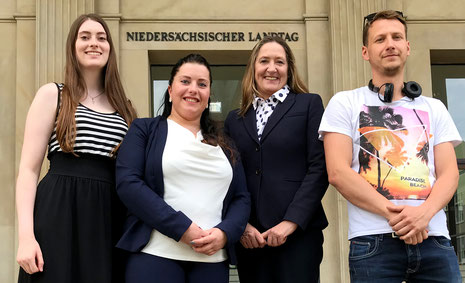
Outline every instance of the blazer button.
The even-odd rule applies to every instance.
[[[261,169],[256,169],[256,173],[255,171],[256,175],[262,174],[261,173]]]
[[[256,153],[257,152],[261,149],[257,146],[256,148],[255,148]]]

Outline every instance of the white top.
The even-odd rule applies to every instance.
[[[412,100],[406,97],[391,103],[384,103],[378,99],[378,94],[371,91],[366,86],[354,90],[337,93],[330,101],[323,115],[319,130],[321,140],[326,132],[337,132],[351,137],[353,142],[352,162],[351,167],[376,189],[392,202],[397,205],[419,206],[427,199],[436,180],[434,160],[434,146],[444,142],[452,142],[455,147],[463,141],[449,113],[441,101],[433,98],[421,96]],[[349,221],[349,239],[360,236],[387,233],[393,231],[384,217],[367,211],[353,205],[349,201],[348,205]],[[440,210],[431,220],[427,228],[430,236],[444,236],[450,239],[446,221],[446,216],[444,211]]]
[[[212,228],[222,221],[222,214],[223,202],[232,180],[232,167],[220,146],[213,146],[200,142],[203,138],[200,130],[195,137],[192,132],[168,118],[168,132],[162,160],[164,184],[164,201],[176,210],[181,211],[204,230]],[[211,256],[194,252],[189,245],[174,240],[153,229],[149,243],[143,248],[142,252],[166,258],[178,260],[204,262],[221,262],[227,259],[226,251],[223,249]]]

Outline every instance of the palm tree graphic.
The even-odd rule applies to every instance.
[[[402,139],[397,135],[398,133],[409,134],[406,128],[403,124],[403,116],[394,113],[394,109],[386,106],[367,106],[367,110],[360,112],[359,132],[361,133],[360,138],[360,145],[359,158],[360,166],[359,173],[363,172],[365,173],[372,170],[369,162],[371,157],[375,157],[377,161],[377,183],[376,190],[385,197],[389,199],[393,198],[388,189],[384,187],[384,183],[393,168],[403,165],[407,159],[406,152],[402,150],[404,143]],[[381,182],[382,171],[381,171],[381,162],[389,164],[389,169]],[[388,144],[390,145],[390,150],[386,151],[381,159],[379,149]]]

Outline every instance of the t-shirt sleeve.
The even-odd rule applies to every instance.
[[[340,133],[348,136],[352,138],[352,115],[350,98],[351,94],[347,92],[340,92],[334,95],[328,104],[322,117],[321,123],[318,131],[320,140],[323,140],[325,133],[330,132]]]
[[[437,114],[438,116],[435,122],[435,129],[436,129],[434,142],[434,146],[444,142],[452,142],[453,146],[456,147],[463,141],[451,116],[444,104],[440,100],[435,99],[435,110],[433,113]]]

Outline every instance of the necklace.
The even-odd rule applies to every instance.
[[[89,95],[89,96],[91,99],[93,104],[94,104],[94,100],[98,97],[104,93],[104,91],[101,92],[97,95],[93,97]]]

